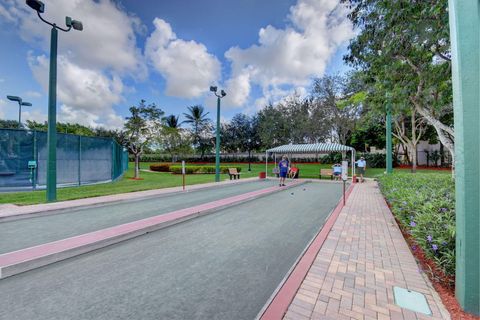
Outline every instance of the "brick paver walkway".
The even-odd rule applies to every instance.
[[[361,184],[357,184],[321,249],[288,310],[284,318],[290,320],[317,319],[450,319],[448,314],[427,278],[421,273],[398,227],[379,190],[376,182],[371,181]],[[430,316],[401,308],[394,303],[393,286],[397,286],[424,293],[434,315]]]

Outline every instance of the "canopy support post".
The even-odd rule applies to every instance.
[[[267,179],[268,175],[268,151],[266,151],[265,156],[265,176]]]
[[[355,150],[352,150],[351,155],[351,157],[352,161],[351,159],[352,173],[352,183],[355,175]]]

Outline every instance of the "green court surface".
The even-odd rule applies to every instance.
[[[178,193],[102,205],[58,211],[58,214],[41,216],[13,221],[0,223],[0,254],[17,250],[98,230],[134,221],[205,203],[272,186],[276,182],[265,180],[213,187],[184,193]]]
[[[60,262],[0,280],[0,319],[230,319],[254,319],[311,240],[319,230],[341,197],[342,184],[312,182],[237,205],[123,242]]]

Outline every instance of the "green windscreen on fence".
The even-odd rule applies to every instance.
[[[120,177],[128,167],[128,155],[124,148],[111,138],[91,137],[67,134],[57,133],[57,182],[58,186],[87,184],[111,181]],[[4,191],[28,188],[42,187],[46,185],[47,143],[47,133],[40,131],[19,130],[11,129],[0,129],[0,191]]]

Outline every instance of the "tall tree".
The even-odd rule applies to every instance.
[[[162,134],[158,137],[157,141],[161,146],[163,150],[169,153],[172,158],[172,162],[175,162],[177,158],[180,154],[187,154],[191,152],[191,142],[186,133],[181,127],[182,122],[179,121],[179,116],[170,115],[165,118],[165,125],[162,129]]]
[[[179,116],[176,116],[172,114],[172,115],[167,116],[165,119],[165,124],[167,127],[176,129],[180,128],[181,124],[181,122],[179,122]]]
[[[372,99],[384,103],[385,92],[391,92],[393,100],[399,101],[402,108],[406,102],[436,130],[440,140],[454,158],[454,130],[452,124],[443,122],[445,115],[452,112],[450,46],[448,20],[448,1],[418,0],[413,1],[359,0],[341,0],[353,7],[349,17],[360,33],[351,42],[349,46],[350,53],[345,57],[346,61],[365,72],[372,88],[368,95],[377,97]]]
[[[138,106],[132,106],[129,110],[131,114],[130,116],[126,118],[125,129],[128,149],[135,157],[135,174],[134,178],[139,179],[139,159],[145,148],[154,138],[158,136],[162,127],[162,116],[165,113],[154,104],[146,105],[146,101],[142,99]]]
[[[0,128],[7,129],[17,129],[18,127],[18,121],[14,120],[6,120],[0,119]]]
[[[271,104],[258,112],[258,134],[265,147],[273,147],[289,143],[290,141],[289,121],[287,117],[288,111],[284,105],[280,105],[274,106]]]
[[[211,120],[207,117],[209,113],[204,110],[203,106],[199,105],[196,105],[188,107],[188,113],[184,113],[184,117],[187,119],[183,122],[190,124],[191,126],[192,137],[193,143],[197,151],[201,152],[201,158],[212,146],[212,138],[211,131],[212,129]]]
[[[261,144],[261,141],[258,132],[258,116],[250,116],[240,113],[238,113],[233,117],[229,123],[222,124],[222,146],[225,151],[232,152],[250,152],[258,149]]]
[[[332,139],[338,143],[345,144],[350,137],[360,116],[363,99],[362,94],[352,76],[327,75],[323,77],[315,79],[312,93],[314,100],[324,112],[324,122],[327,122],[331,129]]]

